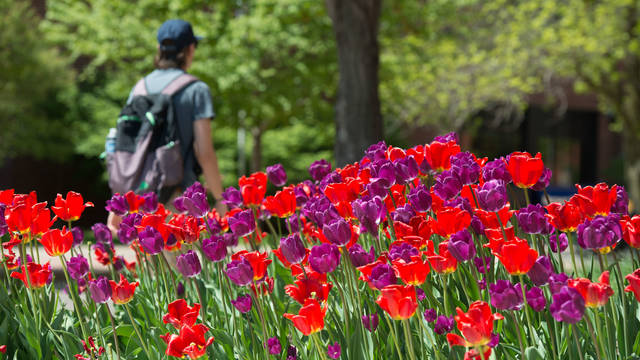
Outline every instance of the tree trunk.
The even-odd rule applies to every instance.
[[[379,48],[377,38],[381,4],[381,0],[326,0],[327,10],[332,21],[338,49],[339,81],[335,120],[336,126],[335,155],[337,166],[342,166],[359,160],[368,146],[382,139],[383,130],[378,89]]]
[[[251,129],[251,131],[253,142],[252,154],[251,163],[251,173],[263,170],[262,169],[262,158],[261,139],[264,131],[261,127],[257,126]]]

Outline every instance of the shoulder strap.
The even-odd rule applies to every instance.
[[[194,83],[192,82],[198,81],[198,78],[192,75],[186,73],[179,76],[173,80],[163,89],[161,93],[167,95],[171,96],[189,84]]]
[[[136,84],[133,91],[132,95],[134,96],[141,95],[147,95],[147,91],[146,87],[145,80],[144,78],[141,78]]]

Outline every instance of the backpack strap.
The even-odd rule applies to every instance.
[[[147,95],[148,93],[146,88],[145,79],[143,78],[141,78],[136,84],[133,90],[132,96],[140,95]]]
[[[161,93],[166,95],[171,96],[186,86],[194,82],[199,80],[198,78],[192,75],[186,73],[179,76],[173,80],[163,89]]]

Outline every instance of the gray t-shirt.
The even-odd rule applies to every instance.
[[[193,148],[193,122],[200,119],[211,119],[215,116],[209,86],[201,81],[197,81],[188,85],[173,96],[173,106],[176,113],[181,143],[181,150],[184,161],[184,177],[182,185],[184,190],[198,179],[195,170],[197,163]],[[171,68],[173,69],[157,69],[145,77],[145,84],[149,94],[159,93],[173,80],[186,72],[181,69]],[[132,99],[133,88],[128,98],[127,103]]]

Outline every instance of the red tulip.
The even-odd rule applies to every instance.
[[[263,172],[257,172],[250,175],[249,177],[243,176],[238,181],[244,204],[248,206],[258,206],[261,204],[266,192],[267,179],[267,175]]]
[[[94,207],[93,203],[89,202],[85,203],[81,194],[71,191],[67,193],[66,199],[62,198],[62,194],[57,194],[55,202],[55,206],[50,207],[56,215],[63,221],[75,221],[79,219],[86,206],[87,207]]]
[[[49,256],[58,256],[62,255],[66,253],[71,249],[73,242],[73,235],[69,230],[68,232],[64,226],[62,230],[58,229],[53,229],[49,230],[43,234],[39,241],[43,246],[45,250]]]
[[[0,203],[4,204],[8,206],[13,204],[13,200],[15,191],[14,189],[8,189],[6,190],[0,190]]]
[[[632,247],[638,249],[640,248],[640,215],[636,215],[631,218],[627,216],[623,219],[620,222],[623,232],[623,237],[627,244]]]
[[[460,152],[460,146],[453,140],[446,143],[435,141],[431,143],[424,146],[425,154],[425,158],[431,166],[431,168],[437,171],[442,171],[450,169],[451,165],[450,161],[450,157]]]
[[[15,271],[11,273],[11,277],[21,280],[25,286],[29,287],[29,281],[32,288],[40,288],[46,285],[50,278],[52,273],[50,264],[48,262],[43,265],[38,264],[31,262],[26,265],[26,271],[24,264],[21,268],[22,272]],[[29,279],[28,281],[25,275],[28,270]]]
[[[31,206],[24,204],[20,204],[6,209],[5,217],[9,232],[17,232],[21,234],[25,234],[29,232],[31,224],[31,217],[32,213]]]
[[[169,222],[163,225],[176,237],[177,242],[171,246],[167,243],[164,247],[168,250],[178,250],[183,242],[188,244],[192,244],[199,239],[201,233],[205,228],[201,220],[195,217],[183,214],[179,214],[173,216]]]
[[[0,353],[5,354],[7,350],[7,346],[5,345],[1,345],[0,348]]]
[[[425,252],[428,260],[431,266],[437,273],[442,274],[448,274],[454,272],[457,268],[458,262],[456,258],[451,255],[448,249],[448,241],[444,241],[439,244],[439,254],[435,253],[431,242],[429,242],[428,250]]]
[[[428,262],[423,260],[421,256],[411,256],[411,262],[407,263],[403,260],[399,260],[393,261],[393,266],[399,276],[405,284],[418,286],[424,283],[430,271],[430,267]]]
[[[268,256],[268,252],[261,253],[257,251],[251,252],[245,251],[247,250],[242,250],[232,255],[231,260],[240,260],[240,258],[244,258],[251,264],[254,274],[253,280],[255,281],[263,279],[267,273],[267,269],[268,265],[273,261],[267,258]]]
[[[114,303],[119,304],[125,304],[131,301],[134,295],[136,287],[139,285],[139,282],[129,283],[122,273],[120,276],[120,282],[118,283],[112,280],[109,281],[112,289],[112,299]]]
[[[584,215],[590,219],[597,215],[601,215],[605,216],[609,214],[611,208],[615,202],[617,197],[617,186],[613,185],[610,189],[606,183],[598,183],[595,187],[589,186],[583,188],[579,185],[576,184],[576,186],[578,193],[571,198],[578,204]]]
[[[629,281],[629,285],[625,288],[625,292],[633,292],[637,300],[640,302],[640,268],[638,268],[632,273],[625,276],[625,280]]]
[[[327,309],[327,305],[321,306],[319,302],[315,299],[306,299],[303,306],[300,310],[298,315],[286,313],[285,312],[284,317],[292,321],[295,327],[305,335],[308,336],[321,330],[324,328],[324,319]]]
[[[303,305],[307,298],[314,298],[322,302],[326,302],[330,291],[333,286],[333,283],[324,283],[312,278],[303,278],[295,281],[295,285],[286,285],[284,288],[286,294],[299,303]]]
[[[458,330],[462,333],[462,336],[451,333],[446,335],[450,346],[461,346],[478,348],[487,346],[490,342],[493,330],[493,321],[503,319],[502,315],[498,313],[491,313],[491,309],[487,303],[482,301],[475,301],[470,305],[467,313],[465,313],[459,308],[456,309],[457,314],[454,318],[456,322]]]
[[[514,184],[521,188],[529,188],[537,183],[544,170],[544,165],[540,153],[537,153],[535,157],[533,157],[527,152],[512,152],[507,163],[507,168],[512,177]]]
[[[129,213],[135,213],[139,212],[139,208],[145,203],[145,199],[141,196],[136,194],[132,191],[129,191],[124,195],[129,207]]]
[[[471,217],[468,212],[459,208],[443,207],[441,210],[437,211],[436,216],[437,220],[431,220],[434,232],[443,237],[447,238],[453,234],[458,232],[468,227],[471,222]]]
[[[46,206],[46,202],[41,202],[43,203],[38,203],[32,206],[32,211],[31,215],[32,217],[31,224],[30,228],[31,238],[35,238],[36,236],[40,235],[49,230],[55,221],[56,218],[51,219],[50,210]]]
[[[376,299],[376,303],[395,320],[401,320],[408,319],[413,316],[417,308],[416,291],[414,285],[401,286],[403,285],[389,285],[381,289],[381,295]]]
[[[606,305],[610,296],[614,294],[613,290],[610,285],[609,278],[609,271],[605,271],[601,275],[598,283],[591,282],[589,279],[583,278],[572,279],[568,280],[568,286],[575,288],[581,294],[585,301],[586,306],[594,308],[600,307]]]
[[[296,200],[295,195],[293,190],[293,186],[289,186],[284,188],[273,196],[268,196],[264,201],[264,206],[270,213],[275,215],[281,218],[286,218],[290,216],[295,212],[296,206]]]
[[[182,325],[193,326],[198,318],[201,305],[196,303],[191,307],[189,307],[184,299],[180,299],[175,301],[174,301],[168,305],[168,313],[163,316],[163,321],[165,324],[170,323],[177,329],[181,329]]]
[[[508,273],[512,275],[522,275],[527,273],[534,264],[538,257],[538,252],[530,247],[528,243],[525,240],[516,238],[517,239],[504,242],[501,247],[492,250],[492,252],[501,262],[505,267]]]
[[[207,327],[201,324],[197,324],[192,326],[184,325],[180,328],[180,334],[178,335],[168,333],[164,336],[160,336],[167,345],[166,355],[182,358],[187,357],[191,359],[197,359],[205,355],[207,347],[214,341],[214,337],[205,338],[204,334],[208,331]]]
[[[577,228],[584,220],[582,212],[577,204],[572,201],[570,201],[563,204],[556,203],[552,203],[546,206],[548,213],[546,216],[555,228],[564,232],[574,232]]]
[[[508,202],[503,208],[498,211],[496,216],[496,212],[485,211],[485,210],[478,208],[473,210],[475,215],[480,219],[482,223],[485,228],[497,229],[501,230],[501,226],[500,223],[501,222],[503,226],[507,226],[508,221],[510,220],[514,212],[515,211],[510,210],[510,205]],[[500,222],[498,221],[498,214],[500,218]]]

